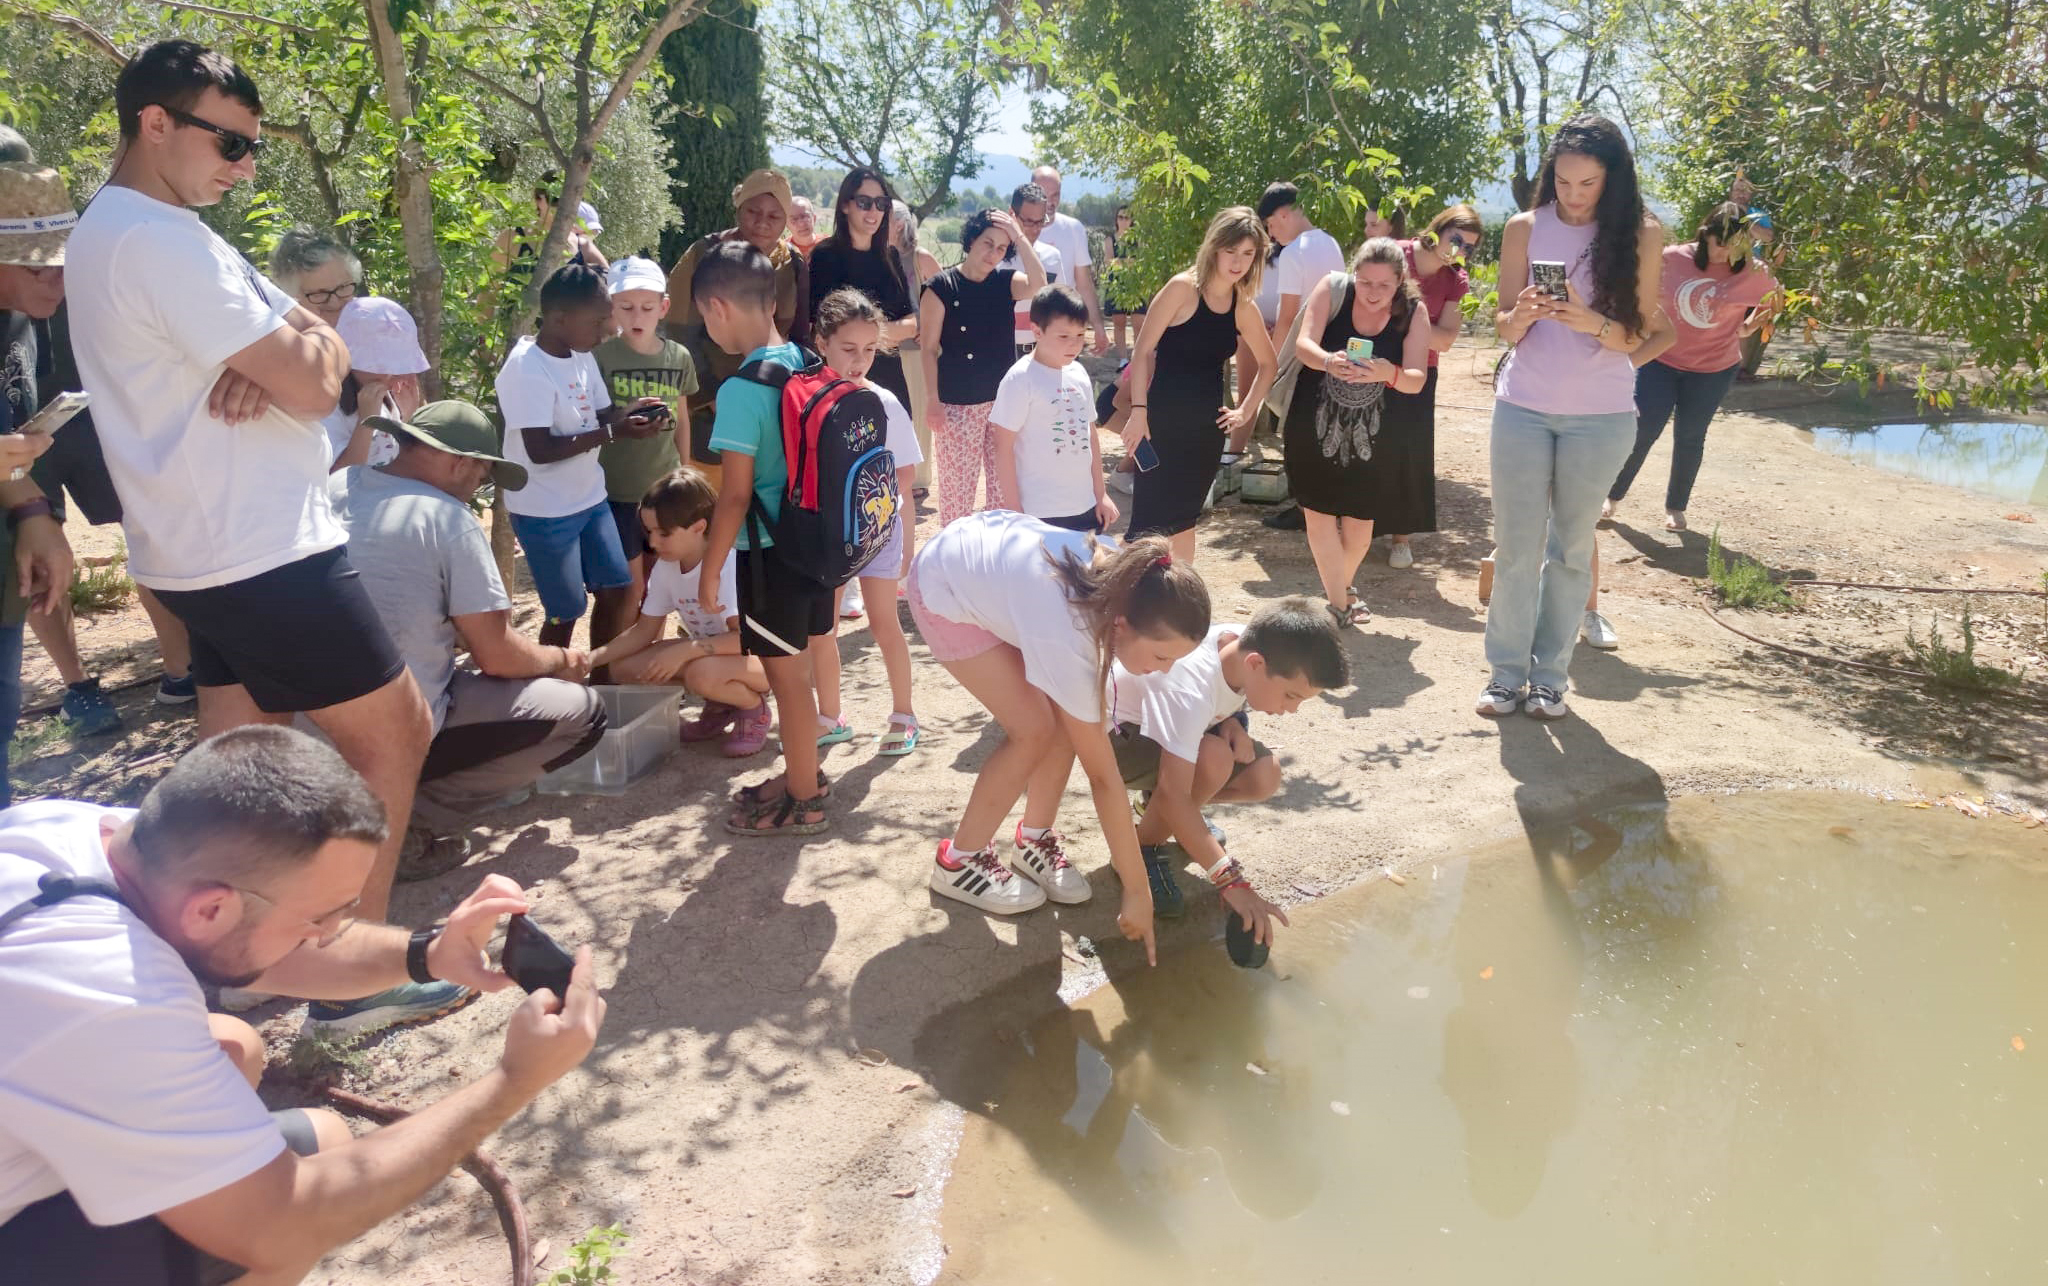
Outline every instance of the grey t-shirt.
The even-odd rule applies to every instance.
[[[428,484],[393,476],[373,468],[353,467],[330,476],[329,490],[333,508],[349,532],[347,555],[429,704],[437,732],[445,715],[459,640],[452,617],[510,608],[509,599],[490,551],[488,538],[475,515],[458,499]]]

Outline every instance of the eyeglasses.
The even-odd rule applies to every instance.
[[[358,292],[358,285],[352,281],[333,288],[320,290],[310,290],[305,293],[304,300],[309,306],[320,307],[329,306],[336,303],[345,303],[354,299]]]
[[[1047,225],[1048,219],[1043,216],[1035,218],[1027,217],[1020,214],[1014,216],[1019,226],[1023,228],[1032,230],[1041,229]]]
[[[858,194],[848,198],[847,202],[863,212],[888,211],[891,205],[890,199],[886,196],[876,197]]]
[[[344,935],[357,922],[353,914],[361,899],[355,898],[342,906],[321,916],[302,920],[301,923],[320,932],[315,945],[320,948],[328,947]],[[274,909],[281,909],[276,901],[259,891],[223,881],[225,886],[244,896],[251,897],[268,905]]]
[[[246,157],[259,157],[267,146],[266,140],[249,136],[217,125],[167,104],[157,104],[170,116],[181,123],[213,133],[218,137],[220,153],[223,160],[233,164]]]

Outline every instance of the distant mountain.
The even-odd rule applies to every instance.
[[[1032,163],[1012,155],[979,154],[980,166],[972,178],[955,179],[955,191],[971,188],[977,191],[985,185],[993,185],[999,193],[1006,193],[1029,180]],[[1063,174],[1063,197],[1072,200],[1091,195],[1113,195],[1119,190],[1114,184],[1079,173]],[[818,160],[798,148],[785,145],[771,145],[771,159],[775,164],[785,166],[818,166]]]

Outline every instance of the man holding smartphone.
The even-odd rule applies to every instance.
[[[132,810],[44,800],[0,814],[0,1011],[8,1014],[8,1042],[0,1064],[0,1261],[8,1281],[51,1286],[173,1286],[234,1280],[253,1286],[298,1282],[322,1256],[402,1210],[590,1053],[605,1012],[587,948],[579,952],[562,993],[533,993],[508,1015],[503,1054],[485,1073],[402,1120],[356,1139],[339,1116],[312,1108],[271,1113],[255,1092],[264,1043],[245,1022],[207,1011],[201,983],[250,985],[291,996],[344,997],[441,977],[478,992],[503,990],[514,982],[485,956],[499,921],[528,909],[519,885],[490,875],[438,925],[417,931],[355,920],[387,829],[382,803],[330,746],[291,728],[247,725],[198,744]]]
[[[0,534],[0,755],[7,754],[20,715],[23,626],[29,608],[50,612],[68,593],[73,557],[52,505],[25,470],[51,445],[51,434],[17,432],[39,410],[39,348],[34,323],[52,315],[63,301],[65,246],[76,217],[64,183],[56,171],[24,163],[0,163],[0,506],[7,516]],[[0,772],[0,809],[11,804],[11,788]]]

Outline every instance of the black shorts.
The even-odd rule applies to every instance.
[[[640,508],[637,502],[607,501],[610,513],[618,532],[622,550],[629,565],[648,550],[645,538],[645,532],[639,516]]]
[[[746,655],[770,658],[799,655],[805,651],[811,638],[835,633],[834,591],[790,569],[773,551],[741,551],[737,553],[736,576],[739,602],[741,650]]]
[[[1099,534],[1102,528],[1096,509],[1092,508],[1081,513],[1067,517],[1043,518],[1038,520],[1051,526],[1065,530],[1084,533]]]
[[[123,1286],[219,1286],[245,1276],[247,1269],[195,1248],[152,1215],[111,1227],[91,1224],[68,1191],[29,1204],[0,1227],[0,1264],[7,1266],[6,1282],[34,1286],[99,1286],[103,1283],[119,1283]],[[300,1156],[311,1156],[319,1149],[312,1121],[301,1108],[272,1112],[290,1150]]]
[[[274,714],[316,711],[376,692],[403,673],[405,665],[343,548],[334,548],[231,584],[196,590],[158,591],[158,597],[186,626],[191,636],[192,676],[200,687],[244,686],[259,709]]]
[[[31,466],[31,476],[51,503],[60,524],[65,516],[65,492],[91,525],[98,526],[121,522],[123,507],[107,470],[101,446],[88,411],[67,422],[55,435],[49,450]]]

